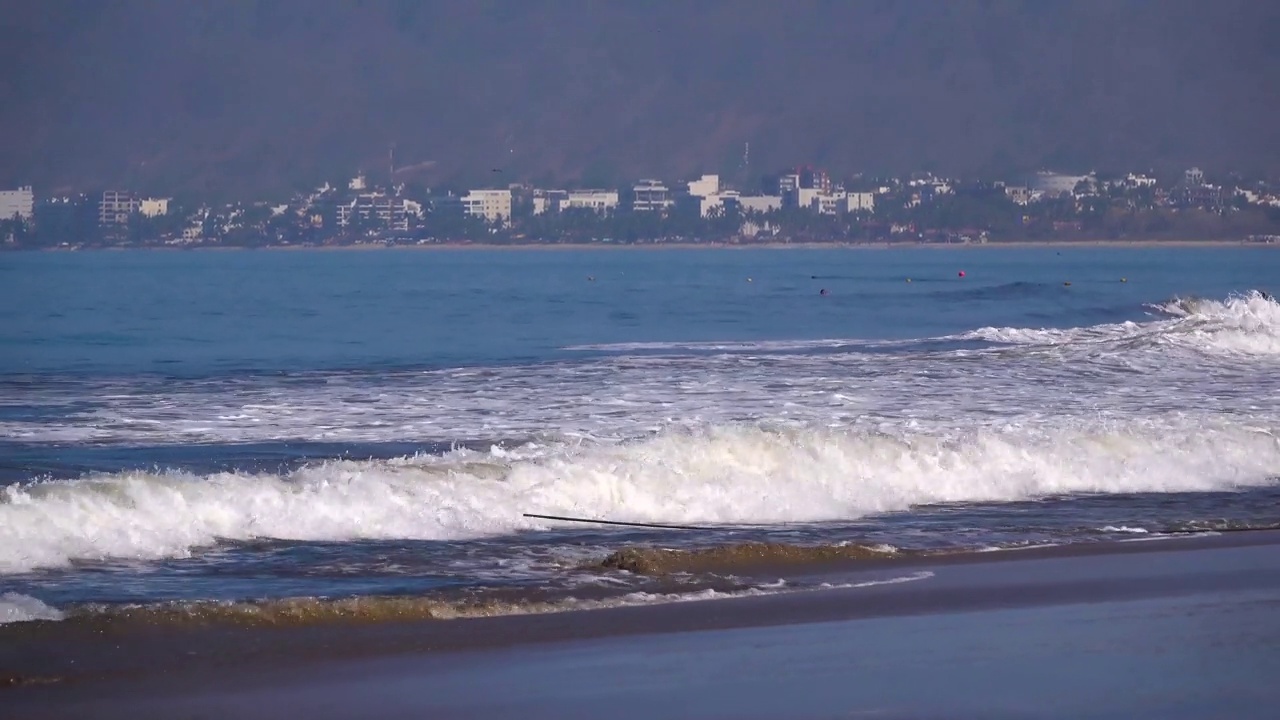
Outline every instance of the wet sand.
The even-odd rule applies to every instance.
[[[852,560],[794,569],[846,587],[790,594],[589,611],[460,620],[256,627],[229,624],[96,626],[80,622],[22,624],[0,628],[0,671],[26,683],[0,689],[5,718],[267,718],[271,717],[610,718],[1060,717],[1271,718],[1280,696],[1280,531],[859,563]]]

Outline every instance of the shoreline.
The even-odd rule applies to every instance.
[[[1178,557],[1211,562],[1217,552],[1262,549],[1280,562],[1280,531],[1270,529],[915,556],[897,558],[837,560],[786,566],[766,562],[734,570],[741,577],[804,580],[810,587],[767,594],[440,619],[388,616],[375,619],[345,619],[268,624],[239,621],[233,616],[175,621],[101,620],[88,616],[0,625],[0,697],[36,689],[46,683],[63,687],[162,675],[201,675],[212,669],[282,662],[305,663],[409,653],[455,653],[572,641],[970,611],[1009,606],[1036,606],[1161,595],[1179,587]],[[1105,582],[1072,589],[1058,583],[1072,576],[1096,574],[1111,565],[1125,569]]]
[[[1210,240],[1135,240],[1066,239],[1062,240],[1017,240],[974,243],[884,242],[778,242],[756,243],[706,242],[576,243],[517,243],[511,244],[452,242],[420,244],[388,245],[380,243],[362,243],[347,245],[270,245],[258,247],[205,246],[84,247],[16,249],[9,252],[61,253],[78,252],[123,252],[138,251],[171,252],[294,252],[435,251],[537,251],[700,250],[912,250],[1031,249],[1038,248],[1077,249],[1185,247],[1206,248],[1239,247],[1280,248],[1280,243],[1268,243],[1234,239]]]
[[[1269,680],[1280,667],[1272,642],[1280,641],[1280,619],[1271,610],[1280,599],[1280,530],[931,558],[873,568],[847,563],[823,571],[836,588],[779,595],[467,620],[262,628],[232,625],[166,626],[88,631],[59,622],[0,628],[0,668],[10,672],[9,688],[0,683],[0,698],[15,718],[268,717],[298,714],[310,717],[825,717],[848,707],[893,708],[890,717],[921,717],[920,698],[940,697],[925,717],[955,717],[957,704],[974,706],[962,717],[989,717],[1011,697],[1033,704],[1013,717],[1079,717],[1085,709],[1113,708],[1115,716],[1204,717],[1201,701],[1234,717],[1267,717],[1280,692]],[[1127,678],[1145,672],[1169,686],[1164,693],[1135,695]],[[1156,706],[1184,710],[1184,716],[1151,711]],[[1240,696],[1242,678],[1253,691]],[[1062,696],[1042,705],[1047,692]]]

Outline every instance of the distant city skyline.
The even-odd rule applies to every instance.
[[[150,197],[128,190],[108,190],[93,196],[37,197],[30,187],[0,192],[0,209],[11,206],[16,210],[0,220],[0,247],[11,249],[165,246],[303,246],[357,244],[395,245],[482,241],[509,244],[648,242],[986,242],[993,240],[1167,237],[1171,234],[1272,243],[1280,239],[1280,184],[1235,175],[1218,185],[1197,166],[1168,181],[1138,172],[1081,175],[1040,171],[1021,184],[996,179],[962,180],[923,172],[892,178],[860,178],[850,187],[819,167],[798,166],[765,178],[757,190],[739,189],[713,173],[677,183],[642,177],[621,188],[536,187],[528,184],[436,190],[373,182],[362,172],[337,185],[328,182],[284,200],[265,197],[245,204],[174,203],[172,197]]]

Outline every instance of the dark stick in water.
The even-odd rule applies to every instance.
[[[685,530],[709,530],[722,529],[700,526],[678,525],[632,522],[616,521],[574,517],[524,513],[523,517],[560,521],[584,523],[592,523],[606,525]]]

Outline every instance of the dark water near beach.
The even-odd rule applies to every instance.
[[[6,254],[0,265],[0,623],[91,607],[178,601],[409,595],[447,602],[650,602],[689,593],[776,591],[778,578],[744,577],[731,567],[710,575],[649,578],[592,567],[622,545],[714,546],[756,541],[863,545],[889,551],[997,548],[1280,525],[1280,306],[1251,290],[1280,286],[1280,253],[1270,248],[1151,248],[1119,249],[462,251]],[[708,530],[648,530],[531,519],[524,513],[712,527]]]

